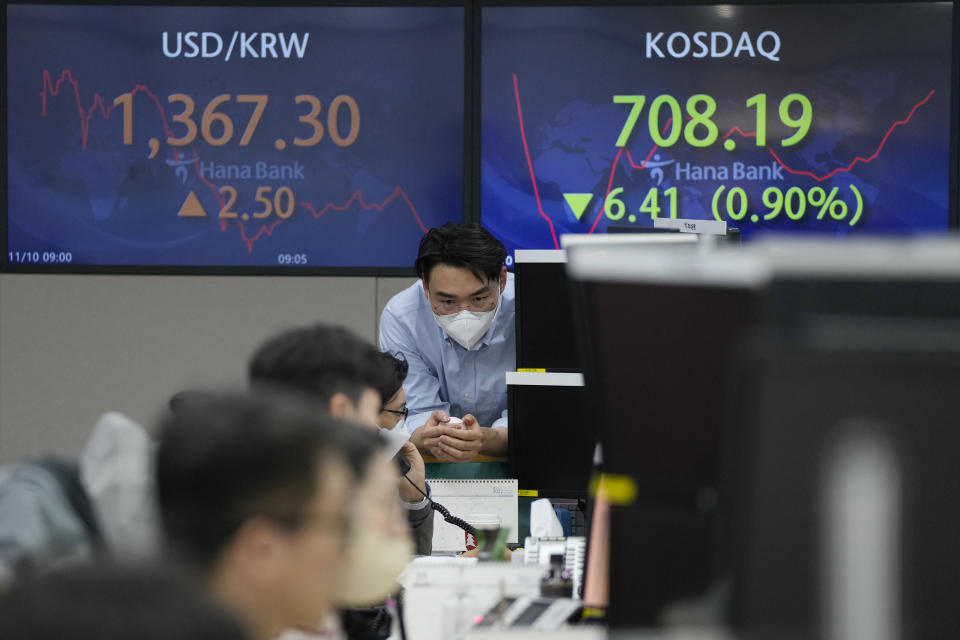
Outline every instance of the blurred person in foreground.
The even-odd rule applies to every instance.
[[[0,638],[7,640],[126,640],[244,640],[248,638],[240,622],[183,576],[155,568],[102,565],[71,567],[43,575],[22,579],[0,597]]]
[[[285,331],[269,339],[257,349],[251,359],[248,372],[251,385],[267,384],[296,390],[309,396],[322,404],[333,417],[348,420],[386,437],[408,468],[396,481],[397,491],[412,531],[416,554],[431,555],[434,524],[434,515],[428,498],[430,491],[426,482],[424,461],[416,446],[408,441],[409,436],[400,419],[405,413],[402,385],[406,372],[406,363],[380,352],[345,328],[326,324],[317,324]]]
[[[166,541],[174,556],[199,575],[212,594],[243,620],[254,640],[266,640],[289,628],[317,629],[329,623],[342,607],[367,605],[380,601],[396,588],[396,579],[411,554],[406,524],[397,514],[392,464],[374,435],[326,416],[316,406],[286,394],[259,391],[248,396],[211,394],[177,408],[161,426],[157,462],[157,495]]]

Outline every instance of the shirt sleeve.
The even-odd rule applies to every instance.
[[[428,498],[423,498],[423,506],[406,504],[408,521],[410,525],[415,547],[415,554],[420,555],[432,555],[432,541],[434,529],[434,513]],[[431,489],[428,482],[426,488],[427,494],[431,495]]]
[[[403,384],[409,411],[406,424],[408,430],[411,434],[428,420],[431,413],[438,409],[449,412],[450,404],[440,399],[440,384],[438,376],[425,361],[410,330],[397,318],[388,305],[381,316],[379,330],[379,345],[381,350],[392,354],[401,353],[406,359],[409,367],[407,376]]]

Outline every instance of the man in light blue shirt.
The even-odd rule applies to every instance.
[[[506,372],[515,369],[514,278],[505,268],[506,250],[500,242],[478,224],[449,224],[430,230],[421,241],[415,266],[420,280],[392,298],[380,318],[380,349],[406,358],[410,368],[404,385],[409,413],[407,423],[413,442],[423,451],[445,461],[469,461],[479,453],[494,456],[507,455]],[[462,425],[449,422],[450,416],[462,418]]]

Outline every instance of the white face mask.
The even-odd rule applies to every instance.
[[[469,351],[485,334],[492,324],[499,309],[500,298],[498,294],[497,305],[493,310],[485,312],[476,312],[465,310],[450,315],[439,315],[434,313],[437,322],[449,337]]]
[[[393,456],[399,452],[404,443],[408,441],[410,437],[405,426],[405,416],[391,429],[385,429],[381,428],[379,432],[381,436],[385,441],[385,450],[388,455]]]
[[[388,535],[375,526],[363,525],[353,532],[347,551],[347,565],[346,576],[338,590],[337,600],[340,606],[349,607],[360,607],[371,606],[382,603],[388,596],[397,590],[399,576],[413,555],[414,547],[409,535]]]

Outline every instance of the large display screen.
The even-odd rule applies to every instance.
[[[206,7],[9,5],[6,12],[7,264],[16,269],[35,265],[137,267],[410,267],[425,229],[463,218],[465,7]]]
[[[952,3],[947,3],[822,4],[768,5],[564,7],[484,7],[482,14],[482,222],[512,250],[557,247],[562,233],[603,233],[614,227],[650,227],[657,216],[724,220],[748,236],[763,231],[848,234],[946,231],[950,220],[951,145]]]

